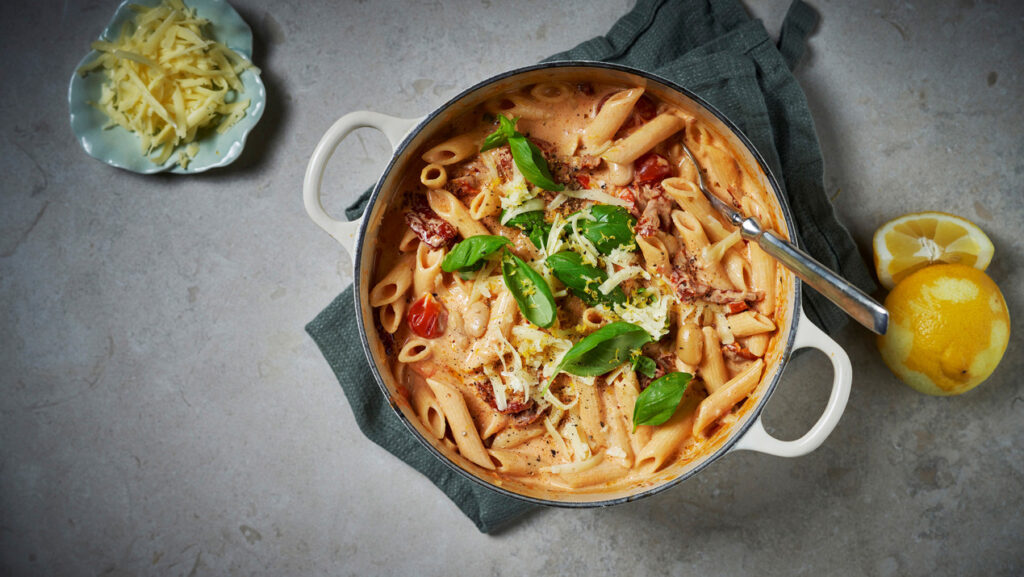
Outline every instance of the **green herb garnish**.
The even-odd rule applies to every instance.
[[[598,286],[608,279],[607,272],[599,268],[584,264],[580,255],[571,251],[562,251],[547,257],[546,262],[556,277],[571,290],[573,294],[580,298],[589,306],[593,306],[603,302],[608,303],[623,303],[627,299],[621,287],[617,287],[608,294],[602,294]]]
[[[677,372],[667,374],[651,383],[637,398],[634,408],[633,418],[634,430],[640,425],[661,425],[670,419],[678,407],[692,375],[688,373]]]
[[[517,215],[507,222],[506,225],[518,228],[526,232],[532,243],[539,249],[543,250],[546,239],[551,229],[551,224],[544,220],[544,210],[537,210],[523,213]]]
[[[593,205],[589,210],[595,220],[581,219],[577,222],[581,233],[592,242],[602,255],[608,255],[615,249],[621,247],[631,251],[636,248],[635,238],[633,230],[637,222],[635,218],[626,210],[620,206],[608,205]]]
[[[516,301],[523,316],[535,325],[546,328],[552,325],[556,317],[555,301],[550,288],[544,278],[519,257],[507,250],[502,255],[502,274],[506,286]]]
[[[551,378],[545,386],[545,391],[557,375],[562,372],[580,376],[596,376],[604,374],[625,363],[630,362],[634,354],[644,345],[652,341],[652,337],[642,327],[626,322],[620,321],[606,325],[579,341],[563,356]]]
[[[563,190],[563,186],[554,182],[547,163],[540,149],[525,136],[517,131],[515,127],[517,120],[498,114],[499,126],[497,130],[486,137],[480,151],[482,152],[508,143],[516,166],[526,179],[534,185],[549,191],[559,192]]]
[[[477,235],[464,240],[456,244],[443,260],[441,266],[442,270],[446,272],[467,272],[478,270],[483,264],[484,259],[511,242],[508,238],[502,236],[484,235]]]
[[[634,360],[632,366],[633,370],[643,374],[649,378],[653,378],[656,374],[657,366],[654,360],[649,357],[642,355],[637,355]]]

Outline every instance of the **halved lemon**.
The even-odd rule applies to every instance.
[[[887,222],[876,231],[873,240],[873,247],[876,271],[881,284],[891,291],[899,281],[920,269],[935,263],[960,264],[984,271],[991,261],[994,251],[993,243],[978,226],[962,217],[942,212],[920,212],[905,215]]]

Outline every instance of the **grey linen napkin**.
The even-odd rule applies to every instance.
[[[738,0],[642,0],[613,26],[610,32],[547,60],[598,60],[622,64],[653,72],[694,91],[733,120],[754,144],[783,183],[803,247],[817,259],[870,293],[876,287],[847,230],[837,220],[824,188],[822,156],[805,96],[791,72],[803,53],[806,37],[814,29],[819,16],[800,0],[795,0],[788,11],[777,43],[770,38],[760,21],[751,20]],[[433,457],[405,428],[375,384],[359,340],[352,287],[348,287],[306,327],[337,376],[361,430],[367,437],[428,477],[486,534],[495,530],[536,507],[464,479]],[[830,333],[847,323],[846,316],[818,293],[806,289],[803,304],[811,319]],[[370,191],[345,211],[349,220],[361,216]]]

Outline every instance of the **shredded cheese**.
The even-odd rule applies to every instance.
[[[637,266],[628,266],[617,271],[611,274],[608,279],[599,285],[598,290],[603,294],[607,295],[619,285],[626,280],[633,278],[639,278],[650,279],[650,274],[644,268]]]
[[[597,466],[603,459],[605,453],[596,453],[588,459],[584,461],[558,464],[542,467],[538,470],[542,472],[549,472],[554,474],[573,473],[577,473],[584,472]]]
[[[245,70],[259,71],[250,62],[222,44],[204,37],[203,29],[209,21],[196,17],[194,9],[186,7],[181,0],[166,0],[156,7],[137,6],[133,31],[126,27],[115,41],[95,41],[91,48],[101,53],[97,59],[77,70],[82,77],[101,68],[106,75],[99,101],[92,103],[111,119],[107,127],[119,126],[138,135],[142,151],[156,164],[164,164],[177,149],[176,162],[185,168],[198,152],[198,147],[185,146],[197,140],[205,128],[214,127],[222,134],[244,117],[250,104],[249,100],[233,101],[244,88],[239,76]]]
[[[501,225],[505,225],[510,221],[521,214],[541,210],[545,210],[545,204],[543,199],[539,198],[534,198],[524,202],[519,206],[507,209],[503,213],[500,220]]]
[[[605,204],[629,208],[631,204],[625,200],[609,194],[599,189],[586,189],[584,190],[565,190],[558,194],[561,196],[589,200]]]

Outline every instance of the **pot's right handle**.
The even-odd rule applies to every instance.
[[[356,111],[344,115],[329,128],[317,145],[308,164],[303,187],[303,195],[305,208],[312,220],[340,243],[354,262],[355,256],[355,240],[360,221],[343,221],[335,219],[326,212],[321,201],[321,186],[325,167],[339,144],[354,130],[361,128],[373,128],[383,133],[395,149],[410,130],[423,119],[405,119],[368,111]]]
[[[768,434],[764,428],[760,416],[735,446],[733,450],[750,450],[781,457],[797,457],[812,452],[820,446],[836,427],[848,401],[852,382],[852,369],[850,360],[845,350],[808,319],[801,307],[797,333],[794,344],[794,350],[802,348],[815,348],[827,354],[834,370],[832,391],[823,414],[805,435],[795,441],[782,441]]]

